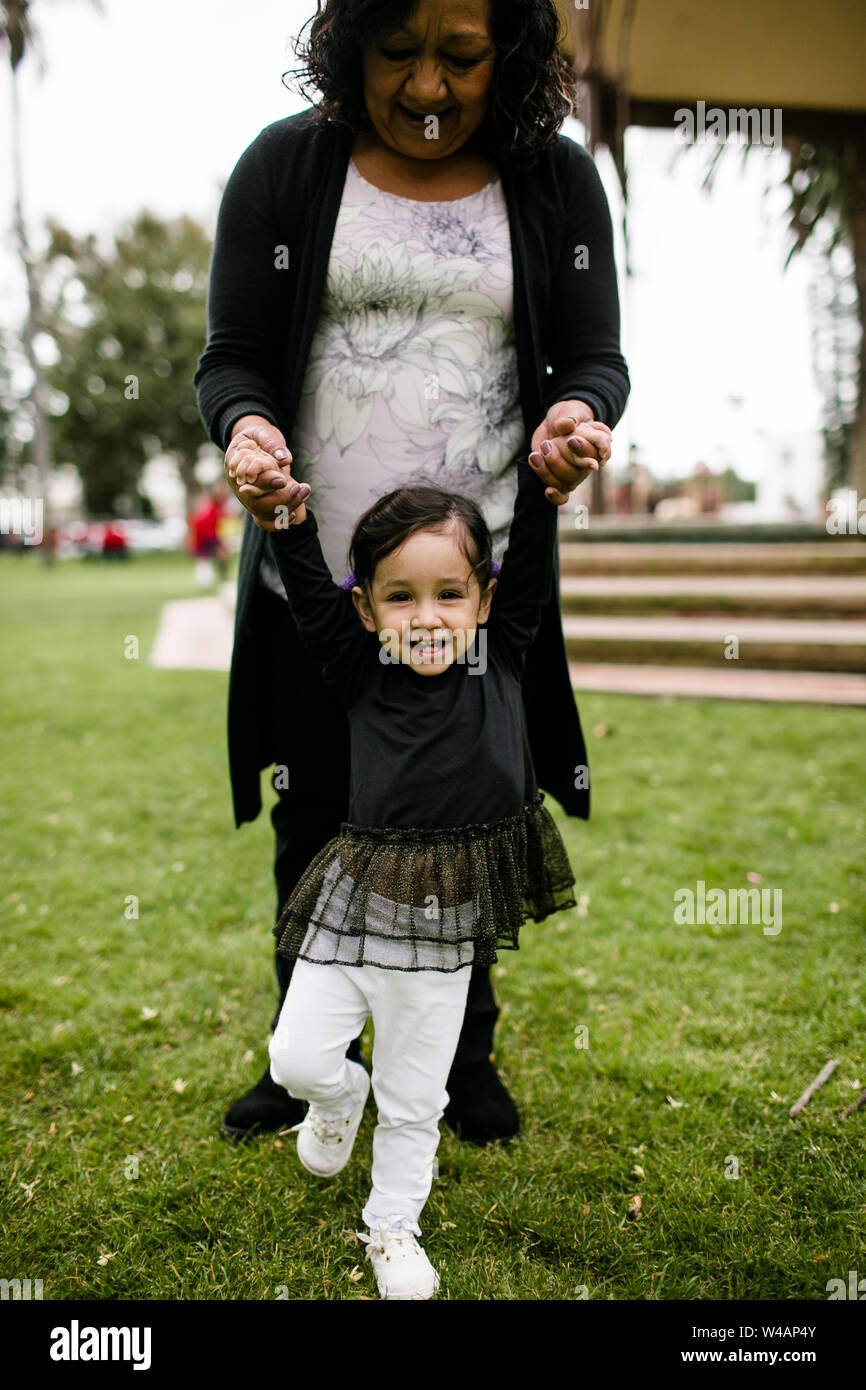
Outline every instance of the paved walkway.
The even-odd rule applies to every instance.
[[[570,663],[572,683],[576,690],[678,697],[709,698],[866,706],[866,675],[801,671],[769,671],[738,669],[733,662],[723,668],[673,667],[603,663]]]
[[[172,601],[163,606],[157,633],[149,658],[151,666],[167,669],[192,669],[229,670],[233,640],[235,584],[227,583],[220,586],[218,593],[200,598]]]

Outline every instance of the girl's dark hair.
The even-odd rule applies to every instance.
[[[353,533],[349,550],[349,563],[357,584],[368,593],[379,562],[398,548],[412,535],[422,530],[444,531],[456,526],[461,548],[468,561],[483,593],[492,576],[492,537],[483,516],[475,502],[464,496],[453,494],[434,483],[399,487],[377,500],[360,518]]]
[[[491,0],[491,33],[497,51],[487,115],[473,138],[479,148],[495,159],[507,162],[519,170],[529,168],[554,140],[565,118],[577,110],[576,75],[557,45],[561,25],[553,0]],[[318,120],[349,126],[355,133],[370,128],[363,97],[362,48],[378,42],[401,27],[415,7],[415,0],[317,0],[317,13],[303,27],[293,47],[301,66],[282,75],[314,106]]]

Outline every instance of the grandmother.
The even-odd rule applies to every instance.
[[[501,559],[517,489],[517,458],[530,452],[551,505],[559,505],[608,456],[609,446],[592,421],[614,427],[623,412],[630,384],[619,344],[619,310],[609,210],[593,160],[559,129],[574,107],[574,74],[557,49],[558,19],[551,0],[326,0],[295,47],[302,66],[293,75],[311,108],[266,127],[242,155],[227,184],[219,212],[209,292],[209,336],[194,379],[208,435],[226,454],[226,477],[237,494],[237,440],[250,437],[276,460],[246,519],[240,562],[235,639],[229,690],[229,752],[236,825],[255,819],[261,810],[260,769],[274,765],[277,911],[312,857],[334,836],[348,813],[348,730],[345,714],[302,646],[271,554],[268,534],[287,495],[280,467],[312,485],[323,552],[338,582],[347,574],[347,545],[356,519],[376,498],[397,486],[428,478],[479,501]],[[568,672],[559,605],[557,581],[527,663],[523,695],[537,781],[571,816],[589,817],[585,748]],[[493,1032],[498,1012],[487,970],[475,967],[444,1118],[460,1136],[475,1143],[506,1142],[520,1132],[519,1112],[493,1064]],[[304,1111],[266,1072],[229,1110],[222,1131],[237,1138],[298,1123]],[[288,987],[292,965],[276,957],[281,1001]]]

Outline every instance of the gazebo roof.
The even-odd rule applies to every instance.
[[[722,5],[703,0],[589,0],[583,9],[572,0],[555,0],[566,30],[564,48],[584,82],[581,116],[588,129],[590,148],[602,142],[610,147],[622,174],[622,133],[626,125],[674,126],[674,111],[704,100],[708,107],[782,108],[783,134],[800,138],[848,134],[862,140],[866,126],[866,3],[862,0],[825,0],[817,7],[809,0],[726,0]]]

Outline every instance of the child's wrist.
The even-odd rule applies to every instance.
[[[276,509],[275,520],[275,530],[277,534],[289,531],[292,527],[308,520],[308,512],[304,503],[300,503],[290,511],[283,503]]]

